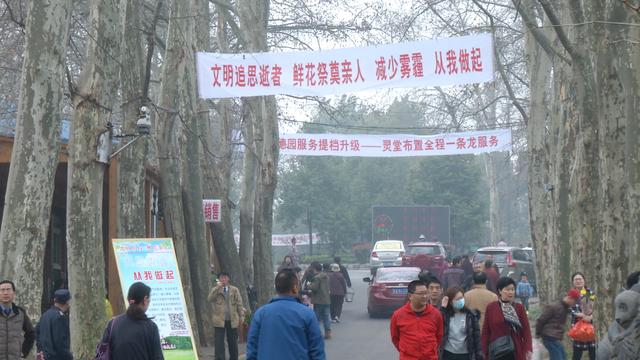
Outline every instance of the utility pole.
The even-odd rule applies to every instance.
[[[313,254],[313,245],[312,228],[311,215],[310,210],[308,205],[307,208],[307,219],[309,234],[309,256],[312,256]]]

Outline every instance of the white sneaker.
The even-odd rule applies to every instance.
[[[340,318],[338,317],[336,317],[335,320],[336,323],[340,323]]]

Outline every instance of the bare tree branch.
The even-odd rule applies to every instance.
[[[640,13],[640,4],[638,5],[631,4],[631,1],[627,0],[621,0],[623,4],[632,10],[637,12]]]
[[[156,28],[160,15],[161,10],[163,5],[163,0],[159,0],[156,7],[153,20],[151,24],[150,28],[147,33],[147,38],[148,48],[146,60],[145,71],[145,76],[143,84],[142,94],[142,98],[145,103],[149,98],[149,90],[151,75],[151,68],[153,56],[155,48],[156,41],[155,40],[157,36],[156,33]]]
[[[558,57],[570,65],[573,62],[568,58],[555,50],[551,42],[547,36],[540,30],[535,22],[532,18],[523,8],[520,0],[512,0],[518,12],[518,14],[522,17],[525,24],[535,39],[541,47],[550,58]]]
[[[22,29],[24,30],[25,26],[25,24],[24,19],[17,19],[10,4],[9,4],[8,0],[3,0],[4,3],[9,14],[11,21],[15,23],[17,25]]]
[[[578,55],[563,29],[559,20],[553,9],[549,3],[545,0],[538,0],[548,18],[552,25],[560,41],[573,60],[575,61]]]
[[[515,93],[503,66],[499,52],[497,51],[497,47],[494,43],[494,58],[496,62],[496,67],[506,87],[508,94],[511,99],[513,104],[517,109],[520,113],[523,118],[523,120],[527,125],[529,119],[528,115],[523,107],[517,99]],[[478,0],[472,0],[489,19],[492,28],[494,28],[494,19],[492,15],[480,4]],[[494,41],[495,39],[495,30],[494,32]]]

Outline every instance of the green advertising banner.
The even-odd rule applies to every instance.
[[[113,239],[112,243],[114,250],[123,294],[127,303],[126,294],[132,283],[140,281],[151,287],[151,301],[147,313],[158,326],[163,354],[166,360],[198,360],[196,352],[179,271],[172,239],[168,238],[143,238],[141,239]]]

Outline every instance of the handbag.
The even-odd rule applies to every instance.
[[[101,341],[98,345],[96,349],[96,353],[93,360],[111,360],[111,354],[110,343],[112,331],[117,318],[115,316],[112,320],[110,325],[108,329],[106,341]]]
[[[349,289],[346,293],[345,298],[345,302],[353,302],[354,296],[354,291],[350,290]]]
[[[571,338],[577,341],[582,342],[592,342],[596,339],[594,326],[590,323],[583,320],[578,320],[570,329],[567,335]]]
[[[510,335],[507,335],[496,338],[489,346],[489,359],[493,360],[506,359],[510,359],[514,358],[515,352],[515,346],[512,339]]]

